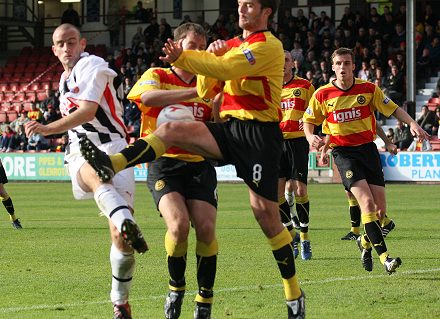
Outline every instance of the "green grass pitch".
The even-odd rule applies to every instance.
[[[309,261],[296,260],[296,267],[302,287],[306,294],[307,318],[440,318],[440,203],[440,185],[387,184],[388,213],[396,222],[396,228],[386,239],[391,256],[401,256],[403,264],[396,274],[388,276],[375,254],[374,269],[370,274],[363,270],[355,243],[339,240],[350,229],[348,205],[341,185],[310,184],[309,189],[311,208],[310,234],[312,243],[313,259]],[[19,232],[11,227],[5,208],[0,207],[0,318],[16,319],[40,318],[111,318],[112,310],[109,302],[110,280],[109,249],[110,243],[106,219],[99,216],[94,201],[74,201],[69,183],[24,183],[10,182],[6,187],[13,200],[24,228]],[[217,235],[220,247],[213,313],[213,318],[269,319],[287,318],[280,276],[268,245],[249,208],[247,189],[243,184],[220,184]],[[142,256],[137,255],[137,266],[130,299],[134,318],[163,318],[163,305],[168,281],[165,252],[163,243],[165,228],[153,205],[151,197],[143,183],[138,183],[136,197],[136,217],[150,246],[150,251]],[[194,296],[197,288],[195,277],[194,232],[191,232],[187,272],[187,290],[181,318],[192,318]]]

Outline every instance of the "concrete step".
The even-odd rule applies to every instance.
[[[425,88],[428,89],[435,89],[437,85],[437,83],[425,83]]]
[[[424,88],[426,89],[421,89],[417,90],[417,94],[420,95],[425,95],[431,97],[433,92],[436,90],[432,88]]]
[[[430,77],[429,82],[433,83],[437,83],[439,81],[440,77]]]

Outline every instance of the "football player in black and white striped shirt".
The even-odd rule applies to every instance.
[[[110,256],[112,272],[112,281],[111,300],[114,306],[114,318],[131,318],[128,298],[135,262],[133,249],[143,254],[148,247],[132,215],[135,186],[133,168],[124,170],[115,175],[112,183],[102,183],[92,168],[81,155],[78,142],[80,137],[86,136],[107,153],[113,154],[127,145],[127,132],[122,117],[123,108],[118,97],[115,79],[117,75],[102,58],[84,52],[86,41],[75,26],[68,24],[62,24],[54,30],[52,50],[65,68],[60,80],[60,108],[63,118],[46,125],[33,121],[29,122],[25,129],[28,136],[37,133],[45,135],[59,134],[68,131],[69,141],[65,155],[65,162],[72,180],[72,188],[75,199],[94,198],[101,212],[108,218],[112,241]]]

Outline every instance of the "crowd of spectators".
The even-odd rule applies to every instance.
[[[0,152],[11,152],[20,151],[24,152],[29,151],[58,151],[59,143],[51,143],[52,140],[57,141],[62,135],[50,136],[45,137],[40,134],[34,134],[29,137],[26,136],[24,126],[28,121],[34,120],[44,124],[48,124],[61,118],[58,95],[53,90],[47,89],[46,92],[46,99],[37,105],[36,103],[32,103],[29,110],[22,110],[16,119],[9,123],[5,123],[1,124],[0,129],[1,134],[0,139]]]
[[[271,23],[271,30],[282,42],[285,50],[290,51],[294,60],[295,74],[308,80],[317,88],[328,83],[333,77],[330,57],[333,51],[340,47],[351,47],[355,53],[356,77],[376,83],[391,98],[401,106],[406,99],[405,85],[406,15],[406,5],[402,4],[393,11],[386,5],[381,15],[373,6],[368,13],[354,12],[347,6],[341,19],[338,23],[323,10],[318,14],[312,11],[306,16],[300,7],[293,16],[291,9],[286,9],[278,16],[278,22]],[[164,43],[168,38],[172,38],[172,28],[165,18],[158,20],[149,10],[144,9],[140,0],[134,10],[134,18],[143,23],[139,25],[128,46],[120,48],[114,40],[109,52],[105,58],[111,67],[120,74],[125,95],[123,100],[124,120],[132,137],[138,137],[140,126],[140,110],[125,97],[133,85],[148,68],[155,67],[165,67],[159,58]],[[416,78],[423,80],[438,71],[440,66],[440,21],[428,3],[417,17],[415,30],[416,56]],[[208,36],[208,44],[218,39],[229,39],[241,33],[238,23],[238,16],[234,13],[227,15],[221,14],[211,26],[200,16],[194,21],[204,27]],[[47,99],[27,113],[26,117],[47,123],[60,117],[56,94],[49,92]],[[11,128],[12,133],[2,126],[1,150],[26,149],[33,146],[21,136],[19,127]],[[428,110],[429,122],[432,118],[432,129],[427,130],[432,134],[437,132],[439,119],[437,114]],[[397,130],[393,138],[399,140],[395,144],[409,143],[405,139],[401,140],[401,132]],[[192,22],[190,16],[185,15],[180,24]],[[49,147],[40,141],[40,148]]]
[[[406,5],[402,4],[393,11],[386,5],[383,9],[383,13],[379,14],[376,8],[372,7],[368,14],[351,11],[350,7],[346,7],[342,18],[337,24],[324,10],[318,14],[312,11],[305,17],[303,9],[298,9],[295,16],[289,8],[279,14],[278,22],[270,24],[272,31],[282,42],[285,50],[290,51],[295,62],[295,74],[309,80],[316,88],[328,83],[332,76],[330,56],[333,51],[340,47],[348,47],[353,49],[355,54],[356,76],[375,83],[384,90],[387,95],[401,106],[406,99],[405,85],[406,15]],[[128,89],[149,67],[164,67],[159,58],[163,44],[167,38],[172,38],[172,28],[164,17],[158,22],[155,17],[149,17],[149,23],[144,29],[140,24],[133,36],[129,47],[116,50],[106,58],[113,68],[119,71],[124,78],[124,89],[128,94]],[[422,80],[430,76],[440,68],[440,21],[428,3],[416,20],[416,43],[417,79]],[[208,43],[217,39],[228,39],[240,34],[237,14],[220,15],[211,26],[199,16],[194,22],[201,24],[208,33]],[[133,117],[134,106],[125,99],[124,107],[128,112],[125,123],[139,128],[136,118],[137,114]],[[186,15],[181,23],[190,22],[191,18]]]

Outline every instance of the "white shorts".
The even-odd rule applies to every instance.
[[[70,176],[72,184],[72,191],[75,199],[80,200],[93,198],[94,193],[85,191],[79,186],[77,174],[80,168],[85,162],[85,160],[80,153],[78,145],[71,145],[69,154],[65,156],[66,167]],[[130,207],[134,207],[134,194],[135,190],[134,169],[135,168],[131,167],[117,173],[112,180],[113,185],[117,191],[126,201]],[[119,139],[121,140],[114,141],[98,146],[100,150],[105,152],[110,155],[118,152],[128,145],[124,139]]]

